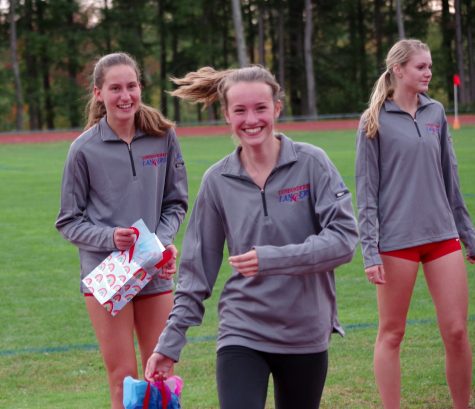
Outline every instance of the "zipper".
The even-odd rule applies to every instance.
[[[417,132],[419,136],[419,138],[422,138],[422,136],[420,132],[420,131],[416,118],[414,118],[413,121],[415,125]]]
[[[264,216],[268,216],[267,206],[266,201],[265,193],[264,189],[261,189],[260,192],[261,192],[262,204],[263,204]]]
[[[131,144],[127,144],[128,148],[129,156],[131,164],[132,169],[133,177],[136,177],[136,171],[133,158],[131,147]]]

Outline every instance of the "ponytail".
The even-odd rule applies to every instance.
[[[139,109],[135,115],[135,124],[136,128],[140,129],[147,134],[152,135],[159,136],[163,136],[168,130],[174,126],[174,123],[166,118],[161,112],[156,109],[142,103],[139,108]]]
[[[373,88],[371,95],[368,109],[364,112],[363,116],[365,120],[365,132],[368,138],[374,138],[378,132],[379,126],[379,113],[386,99],[392,97],[394,90],[392,83],[391,77],[393,74],[387,69],[378,79]]]
[[[232,70],[228,70],[218,71],[211,67],[203,67],[197,71],[188,73],[182,78],[171,77],[171,81],[179,87],[170,93],[173,96],[195,103],[203,103],[205,108],[209,106],[220,99],[219,86],[222,81]]]
[[[226,94],[230,87],[238,82],[260,82],[269,85],[272,92],[273,101],[283,101],[284,95],[280,86],[273,75],[265,68],[259,65],[253,65],[245,67],[218,71],[211,67],[204,67],[195,72],[191,72],[187,74],[182,78],[171,78],[171,81],[176,84],[179,88],[169,93],[173,96],[195,103],[203,103],[205,108],[219,100],[225,110],[227,105]]]
[[[101,120],[100,119],[106,115],[106,110],[105,106],[103,102],[97,100],[93,95],[90,99],[86,105],[85,112],[87,120],[85,130],[89,129],[91,127]]]

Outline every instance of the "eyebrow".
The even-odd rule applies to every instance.
[[[138,85],[138,81],[129,81],[131,82],[127,82],[126,85],[132,85],[130,84]],[[122,83],[121,82],[113,83],[115,82],[111,83],[110,82],[109,86],[113,86],[122,85]]]

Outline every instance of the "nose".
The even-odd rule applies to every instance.
[[[128,90],[126,89],[125,89],[120,92],[120,99],[123,100],[127,100],[127,102],[130,98],[130,94]]]
[[[252,110],[248,110],[250,111],[247,111],[246,119],[246,123],[248,123],[252,124],[257,122],[258,120],[256,115],[254,111]]]

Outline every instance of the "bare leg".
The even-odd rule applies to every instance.
[[[157,343],[159,337],[166,324],[166,321],[173,305],[173,293],[168,293],[152,297],[138,298],[134,300],[134,314],[135,326],[141,355],[142,367],[145,371],[146,363]]]
[[[400,345],[404,337],[406,320],[411,298],[417,275],[418,263],[404,259],[383,255],[382,258],[386,276],[386,283],[382,285],[377,285],[378,308],[379,314],[379,325],[374,354],[374,368],[377,386],[385,409],[400,409],[401,370],[400,365]]]
[[[457,251],[427,263],[424,266],[424,272],[436,309],[439,326],[446,352],[446,376],[455,409],[467,409],[469,404],[471,384],[472,362],[472,357],[467,328],[468,308],[468,294],[467,273],[462,253],[461,251]]]
[[[127,304],[120,313],[113,318],[98,302],[94,297],[85,297],[86,306],[96,335],[103,358],[108,377],[112,409],[123,409],[123,378],[128,375],[137,378],[137,364],[135,352],[133,332],[134,328],[134,311],[132,302]]]

